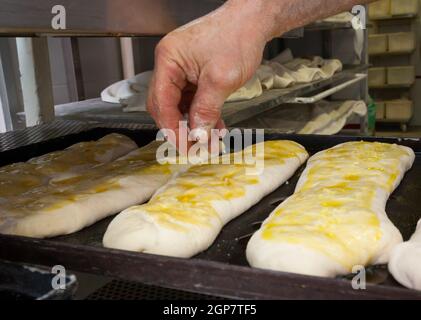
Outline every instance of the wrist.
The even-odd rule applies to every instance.
[[[231,15],[239,15],[243,22],[255,30],[263,40],[265,43],[276,37],[280,36],[295,27],[290,25],[290,21],[283,13],[283,1],[277,0],[228,0],[225,5]]]

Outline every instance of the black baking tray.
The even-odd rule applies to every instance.
[[[51,270],[44,267],[19,264],[6,261],[0,261],[0,300],[69,300],[73,298],[77,287],[77,281],[76,276],[67,272],[66,273],[61,280],[62,282],[63,288],[54,288],[53,283],[54,283],[56,274],[51,272]]]
[[[421,299],[421,292],[407,289],[399,285],[388,272],[386,266],[374,266],[367,269],[367,288],[363,290],[354,290],[351,285],[351,276],[332,279],[257,269],[248,266],[245,255],[246,246],[250,235],[258,229],[260,224],[277,205],[292,193],[303,168],[302,166],[288,182],[266,197],[242,215],[226,225],[212,246],[204,252],[190,259],[184,259],[102,248],[102,236],[113,217],[107,218],[74,234],[47,239],[37,239],[14,236],[0,235],[0,259],[50,266],[59,264],[70,270],[93,273],[116,278],[211,295],[231,298],[276,299],[280,298],[293,299]],[[397,143],[411,147],[416,152],[416,161],[388,202],[386,212],[401,232],[405,240],[414,232],[417,221],[421,218],[421,201],[419,196],[421,189],[421,142],[417,139],[381,138],[361,137],[266,134],[265,139],[290,139],[302,144],[311,154],[346,141],[361,140]],[[156,132],[152,130],[140,130],[96,128],[91,130],[58,138],[0,153],[0,165],[21,161],[53,151],[63,149],[77,142],[99,139],[109,133],[116,132],[124,134],[136,141],[139,146],[145,145],[155,138]]]

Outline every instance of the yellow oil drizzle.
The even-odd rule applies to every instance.
[[[17,196],[22,193],[27,191],[30,189],[38,187],[45,183],[45,178],[41,176],[34,174],[24,174],[11,176],[9,175],[2,175],[0,172],[0,198],[8,198]]]
[[[115,159],[115,157],[107,157],[103,159],[103,157],[113,149],[117,147],[131,143],[130,139],[122,135],[116,134],[110,134],[97,141],[81,142],[61,151],[52,152],[42,156],[30,160],[27,162],[33,166],[35,171],[44,174],[48,176],[55,175],[59,173],[68,173],[75,169],[83,168],[88,169],[94,166],[109,162]],[[123,154],[116,153],[117,156],[122,156]],[[135,148],[127,148],[128,152],[129,151]]]
[[[262,237],[266,240],[302,245],[320,252],[333,259],[350,271],[354,265],[365,265],[370,262],[377,248],[377,244],[382,236],[379,219],[372,208],[376,190],[381,188],[391,193],[399,173],[399,165],[402,158],[409,155],[406,150],[395,145],[381,143],[351,142],[336,148],[330,149],[309,160],[310,168],[304,182],[291,197],[278,207],[262,227]]]
[[[17,216],[23,213],[30,214],[36,210],[41,210],[44,212],[51,212],[62,208],[78,201],[89,195],[103,193],[121,188],[120,180],[128,177],[150,175],[167,175],[170,177],[174,169],[171,165],[161,165],[156,162],[155,157],[155,152],[159,144],[153,143],[152,144],[132,152],[125,157],[106,164],[94,166],[88,171],[70,174],[69,177],[65,177],[57,179],[51,179],[47,185],[45,183],[34,186],[25,187],[24,183],[17,184],[18,186],[13,192],[19,191],[20,195],[3,204],[2,207],[7,212],[15,212]],[[23,164],[26,166],[32,166],[32,164]],[[0,170],[0,180],[1,178],[1,168]],[[0,190],[0,198],[2,194]]]
[[[84,142],[76,144],[62,151],[57,151],[32,159],[25,163],[17,163],[0,168],[0,197],[9,200],[14,197],[18,197],[32,189],[41,187],[47,184],[50,179],[54,176],[71,173],[75,169],[80,172],[82,167],[86,170],[98,165],[102,164],[104,160],[100,158],[112,149],[126,144],[128,150],[133,149],[130,144],[134,144],[131,140],[123,135],[115,134],[110,134],[97,141]],[[69,179],[66,183],[76,183],[76,179]]]
[[[221,218],[212,204],[216,201],[225,201],[245,196],[246,186],[258,184],[260,181],[258,175],[248,175],[245,170],[253,164],[238,164],[210,164],[193,166],[189,170],[178,177],[173,184],[153,198],[147,204],[131,208],[133,211],[141,210],[154,217],[160,225],[179,231],[188,231],[188,225],[203,226],[210,226]],[[306,153],[303,147],[293,141],[266,141],[262,150],[253,146],[239,152],[243,160],[246,155],[253,154],[256,159],[264,159],[264,165],[267,166],[283,164],[287,158],[297,157]],[[231,160],[235,158],[235,154],[221,156],[218,163],[223,163],[223,157],[230,157]]]

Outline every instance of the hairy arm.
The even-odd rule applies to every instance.
[[[252,6],[257,6],[260,12],[256,16],[260,16],[264,25],[262,30],[265,34],[267,41],[284,33],[296,28],[302,27],[314,21],[329,17],[336,14],[350,9],[355,5],[368,3],[374,0],[259,0],[255,1],[251,0],[229,0],[226,5],[231,6],[233,10],[241,10],[241,7]]]
[[[196,140],[204,139],[209,136],[210,129],[224,127],[223,122],[220,117],[223,104],[229,95],[239,88],[251,78],[260,64],[265,44],[270,40],[288,31],[305,25],[311,22],[351,9],[353,5],[370,2],[365,0],[229,0],[222,6],[209,14],[171,32],[158,44],[155,54],[155,68],[149,91],[147,106],[149,111],[159,127],[174,130],[178,141],[177,130],[184,114],[189,114],[190,128],[197,131]]]

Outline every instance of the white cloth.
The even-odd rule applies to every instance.
[[[111,85],[102,91],[101,96],[102,101],[106,102],[115,103],[119,103],[126,107],[125,108],[124,111],[130,112],[131,111],[146,111],[146,106],[147,94],[150,80],[152,75],[152,71],[147,71],[137,75],[132,78],[125,80],[120,81]]]
[[[393,249],[388,266],[389,270],[397,281],[406,287],[417,290],[421,290],[421,219],[418,223],[416,231],[409,241],[399,244]]]

